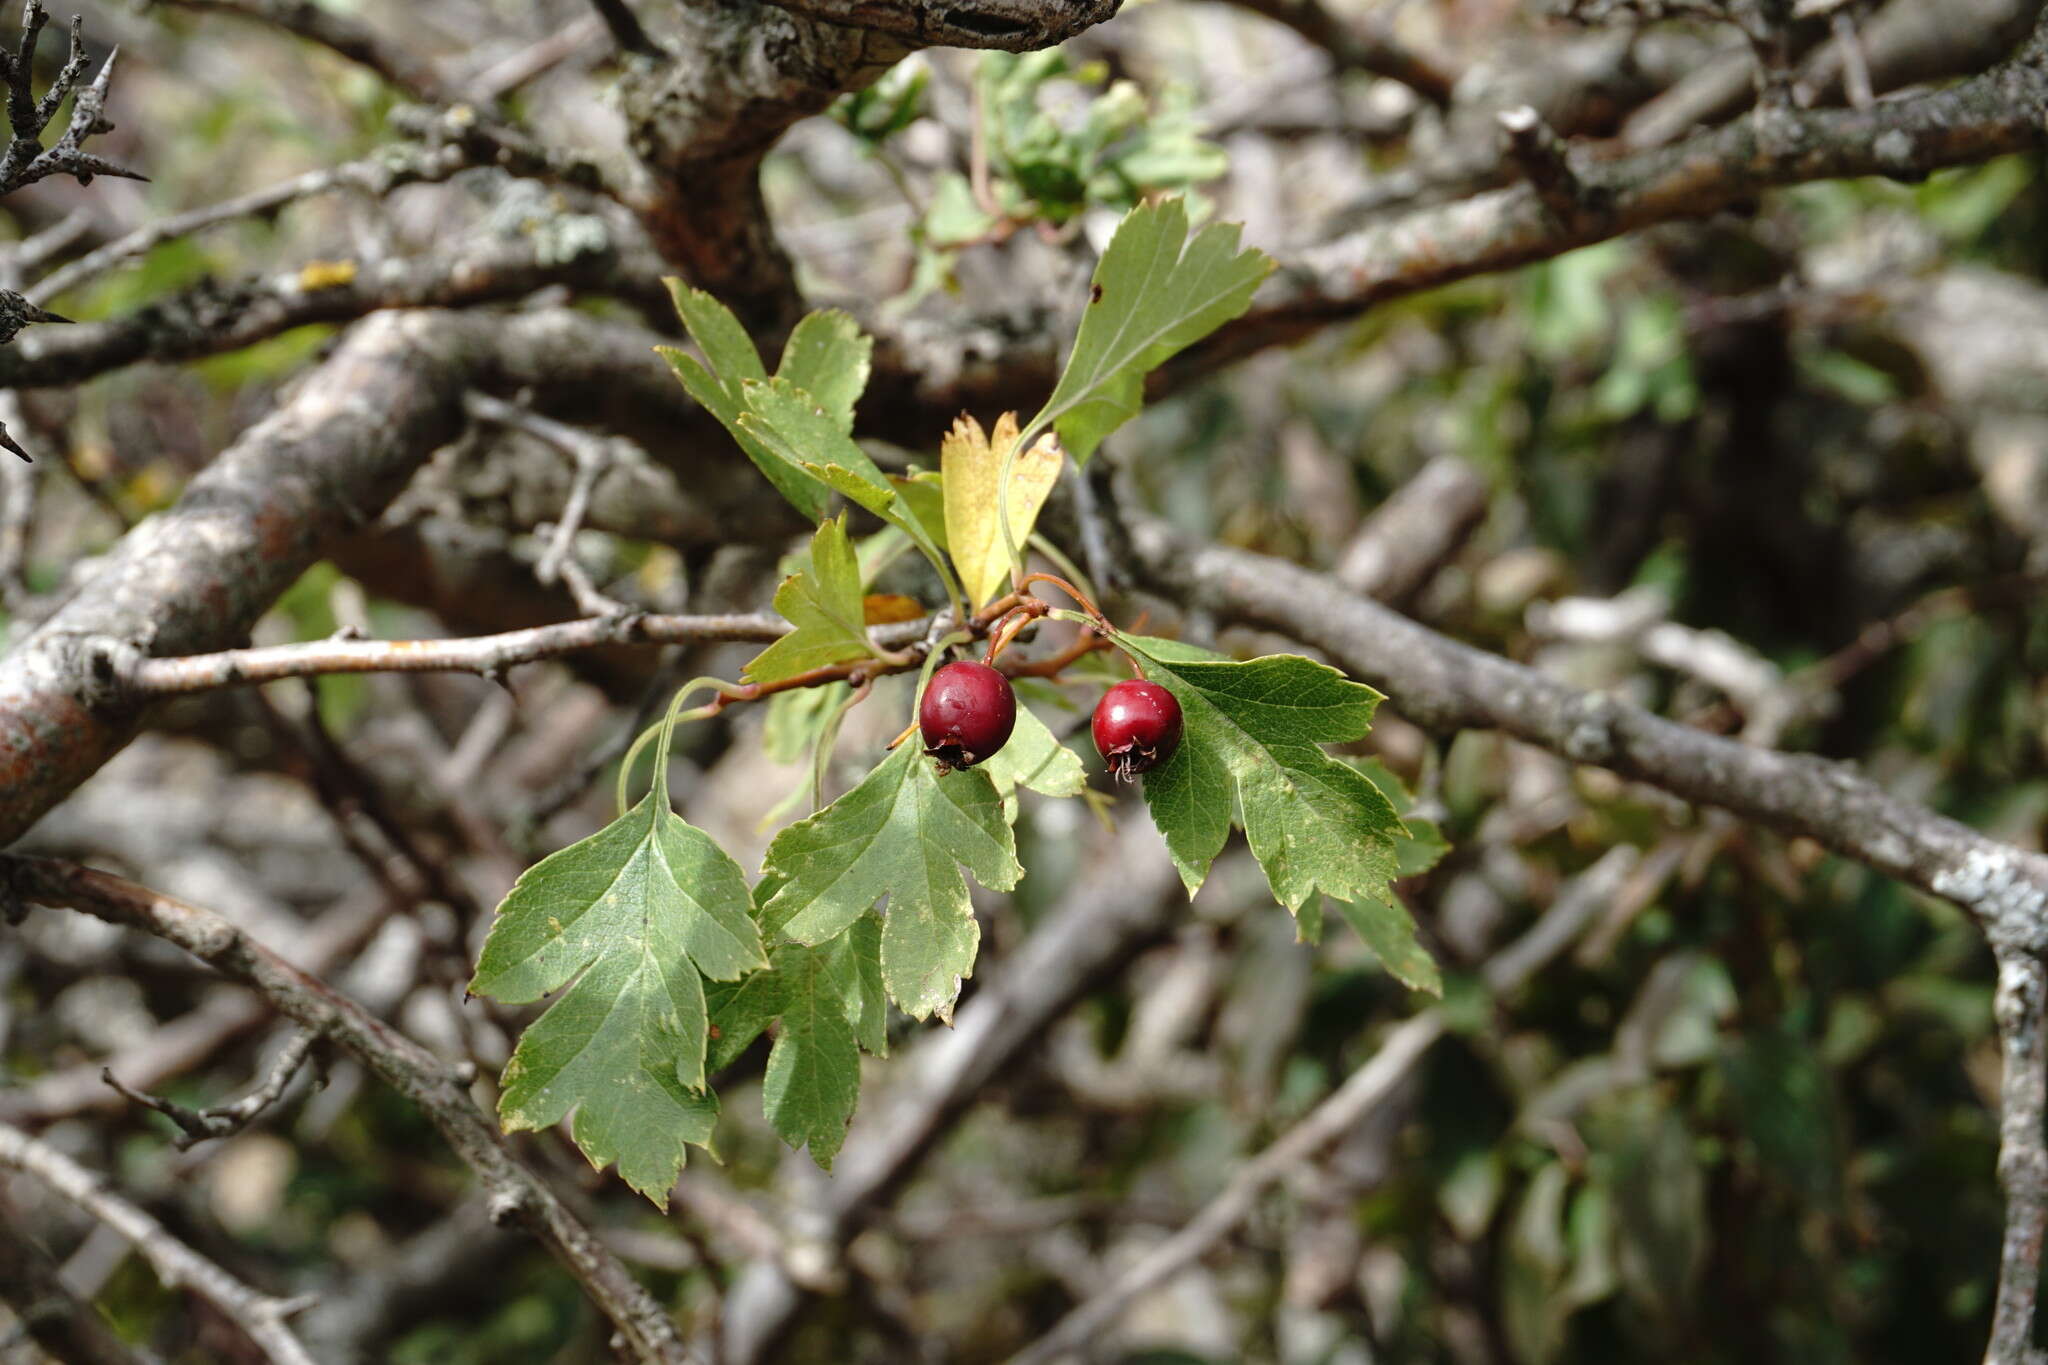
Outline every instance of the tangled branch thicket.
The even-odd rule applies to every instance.
[[[775,0],[317,5],[254,0],[163,0],[72,15],[61,57],[37,2],[0,60],[12,140],[0,159],[0,442],[35,461],[0,467],[0,1360],[1437,1361],[2045,1359],[2034,1321],[2048,1206],[2047,616],[2047,15],[2035,0],[1724,4],[1115,0]],[[947,1029],[894,1020],[829,1176],[760,1121],[765,1042],[723,1068],[718,1162],[691,1163],[659,1213],[579,1156],[569,1131],[501,1132],[495,1084],[533,1010],[468,996],[477,947],[521,870],[606,822],[619,760],[686,678],[725,677],[788,628],[768,605],[807,529],[654,351],[682,343],[665,275],[716,295],[771,356],[810,307],[844,306],[877,341],[855,433],[885,470],[930,467],[955,416],[1034,410],[1053,390],[1096,257],[1126,209],[1176,193],[1280,262],[1246,311],[1151,374],[1148,411],[1054,489],[1032,550],[1141,629],[1243,655],[1309,651],[1388,695],[1365,743],[1450,851],[1397,885],[1428,952],[1388,973],[1354,938],[1301,942],[1237,846],[1191,903],[1140,805],[1105,781],[1088,805],[1020,798],[1021,887],[977,902],[982,955]],[[685,816],[754,867],[774,826],[856,782],[904,725],[915,671],[954,623],[937,577],[864,541],[876,660],[733,690],[676,737],[669,784]],[[1105,665],[1092,639],[1036,617],[1004,659],[1037,711],[1078,734]],[[800,742],[856,695],[823,758]]]

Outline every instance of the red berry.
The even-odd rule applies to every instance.
[[[1015,696],[1007,676],[980,662],[960,661],[938,668],[929,681],[919,709],[919,721],[926,754],[936,760],[941,772],[974,766],[1000,750],[1012,733],[1016,716]]]
[[[1184,729],[1181,707],[1171,692],[1156,683],[1136,678],[1117,683],[1104,694],[1093,713],[1092,726],[1093,741],[1116,779],[1127,781],[1167,760],[1176,749]]]

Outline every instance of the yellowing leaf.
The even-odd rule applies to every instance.
[[[1019,431],[1015,413],[1003,413],[990,436],[972,416],[960,416],[942,443],[941,462],[947,543],[971,608],[979,608],[994,597],[1008,580],[1010,568],[997,501],[1004,457],[1016,443]],[[1056,437],[1048,433],[1014,459],[1008,494],[1010,529],[1019,547],[1024,543],[1046,498],[1059,475],[1064,457]]]
[[[923,605],[914,598],[900,594],[869,594],[862,600],[865,624],[872,626],[919,620],[925,613]]]
[[[357,276],[357,266],[354,261],[346,260],[329,261],[315,260],[306,263],[301,267],[298,276],[298,286],[304,292],[310,293],[351,284]]]

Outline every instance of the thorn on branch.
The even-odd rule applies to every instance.
[[[1545,208],[1559,226],[1570,228],[1600,214],[1603,196],[1595,188],[1584,183],[1570,164],[1568,148],[1533,106],[1523,105],[1502,111],[1496,116],[1505,136],[1505,153],[1521,167]]]
[[[248,1095],[232,1103],[196,1110],[133,1088],[120,1081],[109,1068],[102,1068],[102,1079],[126,1099],[170,1118],[182,1131],[171,1140],[179,1151],[187,1150],[203,1141],[238,1134],[280,1097],[309,1058],[319,1035],[303,1028],[295,1032],[280,1051],[263,1080]],[[316,1077],[316,1086],[324,1083],[324,1074]]]
[[[98,175],[147,180],[143,175],[82,149],[85,139],[114,130],[114,124],[105,116],[105,102],[119,50],[112,50],[94,80],[81,88],[78,84],[89,64],[82,33],[82,16],[74,16],[70,28],[70,50],[65,64],[39,99],[33,89],[34,54],[40,33],[49,20],[42,0],[28,0],[19,47],[15,53],[0,52],[0,77],[5,79],[11,141],[0,161],[0,195],[56,174],[69,174],[85,185]],[[64,101],[76,92],[69,124],[55,145],[45,150],[40,139]]]
[[[70,324],[73,320],[65,316],[43,309],[13,290],[0,289],[0,345],[6,345],[27,326],[40,323]],[[28,455],[17,450],[25,460]]]

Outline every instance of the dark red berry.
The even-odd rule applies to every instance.
[[[926,754],[937,761],[941,772],[974,766],[1000,750],[1012,733],[1016,716],[1015,696],[1008,678],[992,667],[978,662],[962,661],[942,666],[931,677],[919,708],[919,721]]]
[[[1119,682],[1104,694],[1093,713],[1092,732],[1095,744],[1116,779],[1127,781],[1167,760],[1175,751],[1182,735],[1183,721],[1181,707],[1171,692],[1154,682],[1138,679]]]

